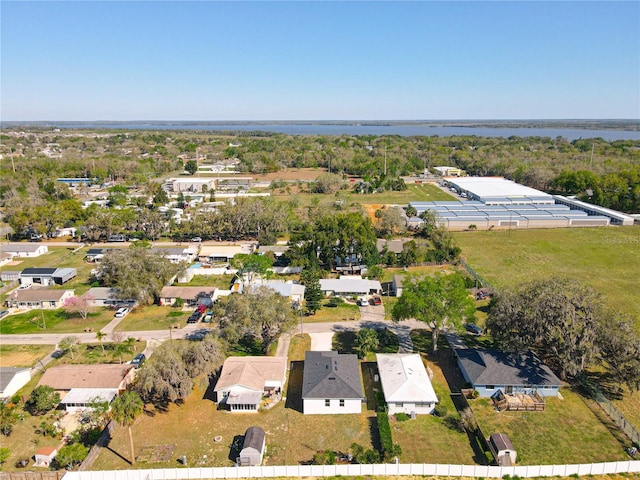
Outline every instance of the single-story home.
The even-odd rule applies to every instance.
[[[359,275],[342,275],[337,279],[319,279],[322,292],[327,296],[354,296],[376,294],[380,294],[382,290],[381,283],[377,280],[364,279]]]
[[[302,394],[304,414],[337,414],[360,413],[364,396],[359,364],[356,354],[343,354],[333,351],[307,351],[305,355]]]
[[[272,280],[258,280],[244,288],[250,292],[263,287],[270,289],[278,293],[282,296],[290,300],[291,302],[300,304],[304,299],[306,287],[305,286],[292,281]]]
[[[198,255],[198,259],[201,261],[211,263],[228,263],[236,254],[252,254],[254,250],[255,245],[251,243],[243,243],[245,244],[227,245],[214,245],[208,244],[202,246]]]
[[[4,282],[8,282],[19,281],[20,277],[20,271],[9,270],[5,270],[0,273],[0,279]]]
[[[31,370],[30,368],[4,367],[0,367],[0,399],[10,398],[27,383],[28,383],[31,378],[30,374]]]
[[[118,298],[116,290],[109,287],[94,287],[89,289],[85,296],[89,305],[92,306],[108,307],[125,306],[132,306],[137,303],[135,299],[127,299],[123,300]]]
[[[561,381],[533,352],[504,352],[496,350],[470,349],[455,349],[459,367],[464,377],[482,397],[492,397],[499,390],[506,394],[536,392],[543,396],[557,396],[559,387],[563,385]]]
[[[281,393],[284,387],[287,367],[287,357],[250,356],[240,357],[231,356],[225,360],[219,377],[214,390],[217,403],[226,405],[233,412],[257,412],[263,396]]]
[[[23,290],[15,289],[7,298],[6,303],[9,308],[28,309],[40,308],[45,309],[55,309],[60,308],[65,305],[66,300],[74,296],[74,290],[34,289],[27,289]]]
[[[19,280],[22,285],[30,285],[34,284],[46,286],[55,285],[53,284],[61,285],[69,281],[77,276],[77,270],[74,268],[27,268],[21,271]]]
[[[246,430],[244,438],[243,447],[238,458],[238,465],[243,466],[258,466],[262,464],[263,456],[265,450],[266,440],[266,436],[264,430],[256,426],[252,426]]]
[[[383,391],[389,414],[401,413],[412,414],[431,414],[438,400],[425,367],[419,354],[399,354],[376,354],[376,359]]]
[[[0,251],[10,254],[13,257],[21,258],[32,257],[37,257],[46,253],[48,253],[48,248],[46,245],[34,243],[29,244],[8,244],[0,246]]]
[[[404,282],[410,281],[410,279],[414,279],[420,281],[418,280],[424,279],[424,276],[410,276],[406,274],[399,275],[394,275],[392,279],[390,290],[390,294],[394,296],[399,297],[402,295]]]
[[[512,444],[508,435],[500,433],[490,435],[489,442],[488,442],[491,450],[499,466],[510,466],[515,465],[517,457],[517,453]]]
[[[135,374],[135,366],[128,364],[94,364],[88,365],[82,364],[78,365],[66,364],[48,368],[37,385],[48,385],[61,394],[61,402],[68,411],[76,411],[84,409],[94,400],[111,402],[117,394],[125,390],[127,386],[133,381]]]
[[[89,262],[100,262],[107,252],[115,249],[109,248],[91,248],[86,251],[85,260]]]
[[[280,257],[289,250],[290,247],[287,245],[261,245],[258,249],[259,254],[263,255],[269,252],[272,252],[276,258]]]
[[[193,262],[196,258],[198,253],[198,249],[194,247],[154,247],[152,250],[153,252],[161,255],[172,263],[180,263],[184,262],[189,263]]]
[[[34,467],[38,467],[49,468],[53,460],[56,456],[58,452],[56,447],[40,447],[35,453],[34,458],[35,460]]]
[[[208,305],[212,304],[216,289],[213,287],[166,286],[162,288],[159,301],[160,305],[173,305],[177,299],[181,299],[186,305],[193,306],[201,304]]]

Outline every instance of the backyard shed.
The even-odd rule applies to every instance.
[[[253,426],[248,428],[245,433],[243,446],[238,459],[239,466],[261,466],[266,443],[265,432],[259,427]]]
[[[39,467],[49,468],[53,460],[58,453],[56,447],[40,447],[36,452],[34,456],[35,460],[34,466]]]
[[[499,466],[508,466],[515,465],[517,456],[517,454],[507,434],[495,433],[490,436],[489,441],[489,445]]]

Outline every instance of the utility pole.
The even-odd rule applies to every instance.
[[[386,178],[387,172],[387,147],[385,144],[384,162],[384,175]]]

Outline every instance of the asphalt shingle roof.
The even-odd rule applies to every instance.
[[[457,349],[456,353],[460,363],[474,385],[494,385],[535,386],[539,385],[550,386],[561,386],[563,382],[532,352],[509,353],[494,350]]]
[[[353,354],[340,354],[334,351],[307,351],[305,355],[302,396],[304,398],[321,398],[360,399],[364,397],[357,356]]]

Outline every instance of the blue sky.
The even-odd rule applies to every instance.
[[[640,118],[640,1],[474,2],[310,2],[109,1],[105,2],[1,1],[1,120],[295,120],[615,118]]]

